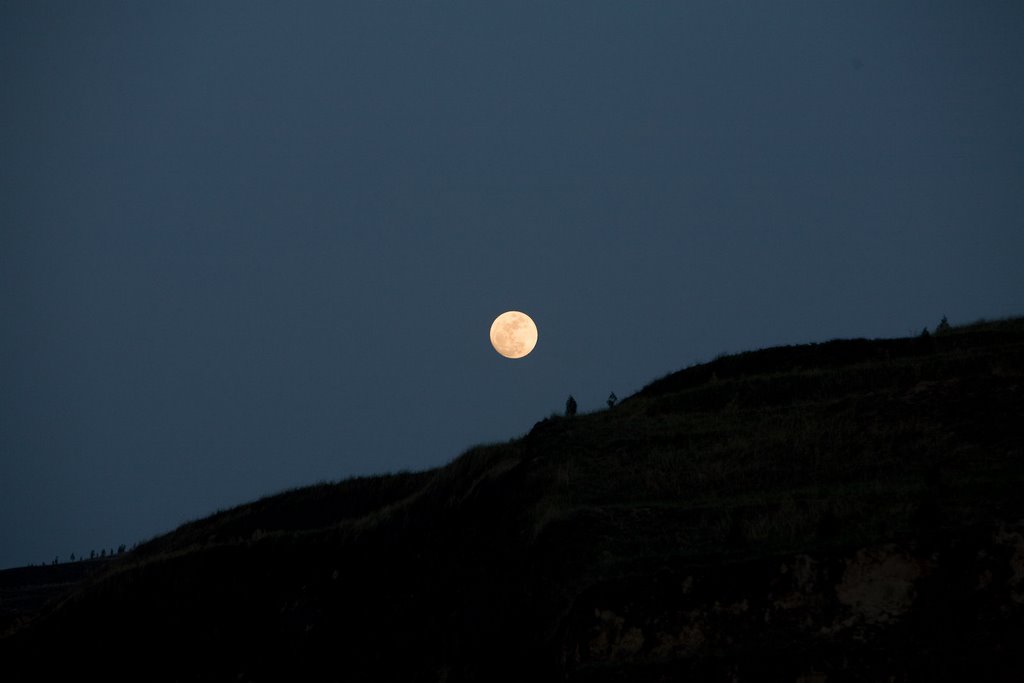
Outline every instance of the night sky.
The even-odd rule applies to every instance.
[[[954,324],[1024,312],[1024,2],[510,2],[55,2],[2,0],[0,18],[0,568],[139,542],[209,513],[291,487],[358,475],[438,467],[473,445],[519,437],[574,395],[581,411],[598,410],[611,391],[624,397],[669,372],[726,352],[844,337],[910,336],[946,317]],[[520,361],[501,358],[487,340],[492,319],[509,308],[528,312],[541,331],[535,352]]]

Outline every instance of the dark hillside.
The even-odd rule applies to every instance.
[[[890,340],[847,340],[742,353],[668,375],[607,411],[542,420],[521,440],[475,448],[438,470],[350,480],[286,492],[199,520],[137,548],[0,642],[7,680],[41,680],[88,671],[131,680],[515,681],[838,680],[1019,680],[1024,658],[1024,319],[955,328],[947,334]]]
[[[0,635],[29,620],[50,602],[67,594],[91,575],[102,571],[110,561],[106,559],[95,559],[57,564],[15,568],[0,570]]]

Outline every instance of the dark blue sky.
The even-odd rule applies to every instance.
[[[611,390],[624,397],[658,376],[724,352],[849,336],[903,336],[948,317],[953,323],[1024,313],[1024,8],[1021,2],[513,2],[53,2],[4,0],[0,13],[0,568],[139,541],[210,512],[289,487],[349,476],[442,465],[473,444],[518,437],[574,394],[582,411],[600,408]],[[490,321],[510,307],[530,313],[541,331],[537,349],[522,361],[503,360],[488,345]]]

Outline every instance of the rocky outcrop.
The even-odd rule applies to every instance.
[[[681,674],[699,675],[704,680],[954,680],[1019,680],[1024,644],[1024,521],[980,529],[929,542],[892,543],[844,552],[833,551],[768,558],[722,565],[666,567],[656,574],[599,583],[579,596],[567,621],[559,655],[567,679],[577,681],[621,680],[625,670],[647,672],[643,680],[666,680]],[[987,671],[960,671],[963,662],[989,661]]]

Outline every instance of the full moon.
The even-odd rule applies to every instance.
[[[508,311],[498,316],[493,322],[490,329],[490,340],[495,350],[504,357],[514,359],[522,358],[530,353],[536,345],[538,337],[538,330],[533,320],[527,314],[517,311]]]

